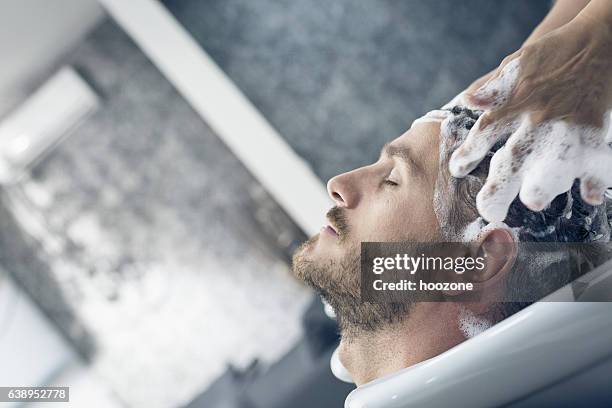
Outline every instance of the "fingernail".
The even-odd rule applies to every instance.
[[[507,206],[505,207],[496,200],[491,200],[491,190],[490,187],[486,193],[483,188],[478,194],[476,201],[477,209],[479,213],[486,221],[491,222],[503,222],[506,216],[507,212]]]
[[[449,162],[449,170],[452,176],[459,178],[464,177],[465,175],[466,168],[464,164],[463,165],[462,160],[461,158],[457,158],[451,157],[451,159]]]
[[[541,201],[532,201],[527,204],[525,204],[528,209],[532,211],[537,212],[541,211],[545,208],[546,204]]]
[[[603,204],[604,199],[604,195],[603,194],[593,193],[588,193],[587,198],[587,203],[591,204],[592,205],[599,205]]]

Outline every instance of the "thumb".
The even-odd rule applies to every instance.
[[[477,80],[466,92],[466,98],[469,104],[476,108],[486,110],[498,109],[506,103],[510,96],[518,80],[520,68],[520,50],[505,59],[497,70],[490,75]]]

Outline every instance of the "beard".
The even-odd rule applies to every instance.
[[[318,241],[319,235],[315,236],[300,246],[294,255],[292,269],[295,276],[319,293],[324,300],[332,307],[336,315],[338,324],[344,339],[349,339],[364,333],[377,331],[392,326],[405,320],[408,316],[411,305],[409,302],[397,303],[374,303],[361,301],[361,263],[360,244],[347,244],[347,229],[339,231],[340,239],[338,245],[346,246],[346,253],[339,259],[317,260],[313,259],[311,249]],[[327,216],[334,221],[329,215],[339,211],[336,206]]]

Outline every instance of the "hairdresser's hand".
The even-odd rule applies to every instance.
[[[569,190],[575,178],[581,178],[581,195],[590,204],[602,203],[605,188],[612,185],[612,150],[607,143],[606,137],[612,100],[612,24],[580,15],[569,23],[522,48],[505,59],[497,70],[475,82],[465,93],[469,104],[486,111],[475,124],[463,145],[455,151],[450,162],[451,175],[462,178],[476,167],[496,142],[507,140],[504,146],[492,158],[487,182],[477,197],[478,210],[487,221],[504,221],[509,206],[518,193],[526,207],[537,211],[546,207],[557,195]]]

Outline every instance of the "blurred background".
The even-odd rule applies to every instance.
[[[71,407],[189,407],[224,408],[341,406],[352,387],[333,378],[328,361],[337,341],[335,323],[326,315],[317,296],[290,277],[290,258],[296,247],[319,228],[330,203],[323,186],[330,177],[375,160],[383,143],[402,134],[416,117],[443,104],[517,48],[549,9],[549,0],[463,1],[245,0],[24,0],[0,3],[0,264],[0,386],[70,385]]]

